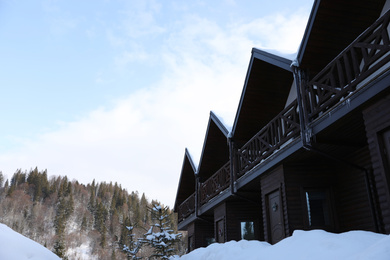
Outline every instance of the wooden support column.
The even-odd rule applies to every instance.
[[[236,190],[235,190],[236,172],[237,166],[236,159],[235,144],[232,138],[230,137],[228,138],[229,146],[230,165],[230,185],[231,193],[234,194],[235,194]]]
[[[200,184],[198,171],[197,173],[196,171],[195,176],[195,217],[198,217],[198,213],[199,203],[200,191],[199,186]]]

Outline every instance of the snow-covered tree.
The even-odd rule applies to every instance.
[[[154,253],[148,259],[167,259],[175,253],[175,246],[180,240],[183,234],[179,233],[175,234],[171,224],[169,211],[168,207],[162,208],[159,204],[154,204],[153,208],[149,209],[151,214],[151,217],[154,223],[150,228],[146,234],[142,242],[149,245],[154,249]]]
[[[142,257],[138,257],[137,255],[142,246],[142,241],[136,240],[135,238],[135,234],[133,233],[135,226],[131,225],[130,220],[129,218],[126,218],[124,224],[124,228],[122,231],[121,237],[119,243],[119,244],[122,248],[122,251],[126,253],[128,259],[134,260],[138,260],[142,259]]]

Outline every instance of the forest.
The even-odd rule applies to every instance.
[[[36,168],[28,171],[17,170],[9,181],[0,171],[0,222],[29,238],[45,246],[63,259],[111,259],[134,259],[122,249],[128,248],[132,241],[144,238],[147,233],[156,222],[152,215],[155,204],[166,210],[167,221],[165,221],[173,232],[178,234],[176,216],[173,211],[156,200],[149,201],[145,194],[140,195],[137,191],[129,192],[118,183],[94,182],[87,184],[82,184],[75,180],[70,181],[66,176],[48,176],[47,170],[40,171]],[[181,238],[174,246],[175,253],[179,255],[183,254],[186,247],[186,234],[180,234]],[[141,260],[153,255],[153,247],[145,246],[136,254]]]

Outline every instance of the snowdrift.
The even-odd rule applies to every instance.
[[[266,259],[279,260],[314,260],[366,260],[370,259],[381,260],[390,260],[390,235],[386,235],[363,231],[354,231],[338,234],[331,233],[320,230],[314,230],[312,231],[295,231],[291,237],[285,239],[274,245],[265,242],[253,241],[231,241],[224,244],[212,244],[206,248],[200,248],[186,255],[173,259],[188,260],[213,260],[218,259],[231,260],[262,260]]]
[[[0,258],[5,260],[10,259],[27,260],[60,260],[60,258],[48,249],[36,242],[14,231],[10,228],[4,224],[0,224]]]
[[[295,231],[292,236],[283,240],[275,245],[271,245],[267,242],[251,241],[242,240],[237,242],[233,241],[222,244],[212,244],[206,248],[200,248],[184,256],[170,258],[173,260],[215,260],[221,259],[228,260],[283,260],[287,259],[292,260],[369,260],[373,259],[378,260],[390,260],[390,235],[386,235],[363,231],[354,231],[338,234],[331,233],[320,230],[314,230],[312,231]],[[48,249],[37,243],[12,230],[4,224],[0,224],[0,259],[37,260],[60,260],[57,256]]]

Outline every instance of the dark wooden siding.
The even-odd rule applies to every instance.
[[[343,232],[356,229],[361,230],[375,231],[375,224],[370,203],[368,190],[366,183],[366,173],[362,170],[350,167],[343,164],[340,164],[336,171],[337,175],[335,190],[335,200],[338,214],[339,226],[338,232]],[[357,151],[346,158],[345,159],[352,163],[368,169],[370,168],[370,155],[367,147],[364,148]]]
[[[190,224],[187,229],[189,239],[192,235],[193,239],[193,248],[196,249],[202,247],[206,247],[211,239],[214,237],[213,223],[211,222],[206,221],[202,220],[196,220],[196,221]],[[190,244],[189,247],[190,249]]]
[[[216,223],[223,219],[225,222],[225,241],[235,240],[237,241],[241,240],[241,221],[254,221],[255,235],[258,240],[264,240],[263,235],[262,216],[261,205],[248,201],[239,199],[232,201],[228,201],[220,205],[214,209],[214,221],[215,233],[216,231]],[[216,232],[214,236],[217,236]]]
[[[289,227],[291,234],[294,230],[301,229],[310,229],[307,216],[305,190],[312,189],[327,190],[330,204],[330,210],[331,224],[323,229],[335,232],[342,232],[356,229],[363,230],[375,231],[375,225],[366,184],[365,172],[356,166],[370,168],[370,158],[367,147],[365,147],[349,153],[343,157],[337,157],[344,163],[319,155],[313,154],[312,158],[302,162],[289,163],[284,165],[284,173]],[[354,167],[343,162],[348,162],[355,165]]]
[[[255,235],[258,240],[263,240],[263,234],[262,225],[260,225],[260,221],[262,221],[261,206],[252,202],[241,200],[237,201],[232,201],[227,203],[226,208],[227,237],[228,240],[241,240],[241,221],[253,221],[255,229]]]
[[[264,241],[270,241],[269,233],[267,209],[266,196],[272,192],[276,190],[280,190],[282,201],[284,214],[283,218],[286,236],[291,235],[288,226],[289,226],[288,222],[287,211],[286,194],[284,188],[284,173],[283,164],[270,172],[269,174],[265,174],[262,176],[260,181],[261,185],[262,210],[263,221]]]
[[[367,136],[373,171],[377,190],[378,200],[380,206],[383,224],[383,231],[389,234],[390,232],[390,205],[389,184],[389,180],[387,179],[380,150],[378,137],[378,133],[390,127],[390,96],[387,96],[364,111],[363,112],[366,128]]]
[[[329,160],[330,159],[321,158],[317,159],[313,159],[298,163],[288,164],[284,165],[285,171],[285,181],[289,229],[292,235],[293,230],[302,229],[308,229],[306,206],[306,198],[304,192],[305,189],[313,189],[317,188],[324,189],[328,189],[332,194],[332,184],[334,181],[334,168]]]

